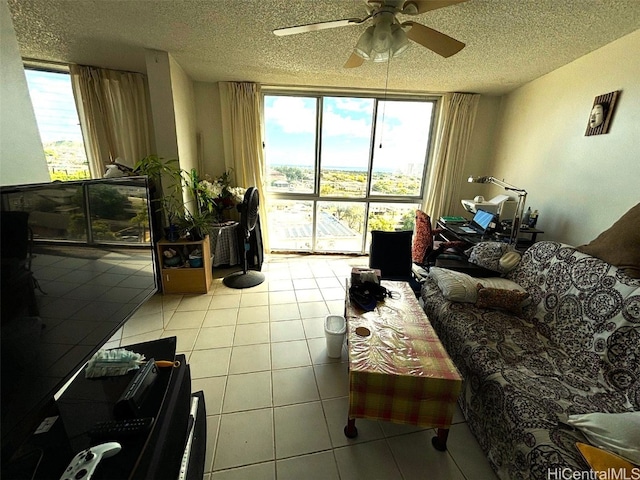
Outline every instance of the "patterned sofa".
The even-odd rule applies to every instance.
[[[447,301],[435,282],[429,278],[424,282],[421,292],[425,312],[464,379],[460,404],[469,426],[499,477],[506,479],[548,479],[549,469],[566,469],[583,472],[588,469],[575,446],[576,441],[587,442],[583,435],[566,424],[568,415],[593,412],[615,413],[640,410],[640,279],[630,278],[617,268],[566,245],[553,242],[538,242],[527,250],[517,268],[506,276],[530,293],[531,302],[520,317],[498,310],[481,309],[471,304]]]

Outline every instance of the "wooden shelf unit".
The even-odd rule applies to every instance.
[[[208,293],[212,282],[212,273],[210,243],[208,234],[203,240],[198,241],[180,240],[172,242],[167,240],[160,240],[157,244],[158,256],[160,264],[161,273],[162,289],[164,294],[181,293]],[[163,254],[167,249],[174,249],[182,258],[182,262],[181,266],[169,267],[164,264],[165,258]],[[192,267],[188,266],[188,255],[196,249],[202,250],[202,267]]]

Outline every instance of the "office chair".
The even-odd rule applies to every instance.
[[[440,229],[433,229],[429,215],[420,210],[416,210],[415,225],[415,233],[413,237],[412,250],[412,259],[415,264],[426,267],[434,265],[437,257],[446,252],[449,258],[458,258],[462,260],[466,260],[463,250],[467,243],[460,241],[439,241],[435,240],[436,236],[443,231]]]

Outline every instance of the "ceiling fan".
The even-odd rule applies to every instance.
[[[272,32],[276,35],[282,36],[352,25],[359,25],[370,19],[374,22],[361,35],[352,54],[345,64],[346,68],[360,67],[366,59],[376,62],[384,62],[403,53],[409,47],[409,39],[446,58],[453,55],[461,50],[465,44],[449,36],[416,22],[411,21],[399,22],[397,15],[417,15],[433,10],[465,2],[466,0],[365,0],[367,14],[363,19],[351,18],[321,22],[277,29]]]

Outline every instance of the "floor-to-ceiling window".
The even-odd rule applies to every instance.
[[[429,155],[431,135],[436,99],[358,97],[267,93],[264,97],[265,135],[265,155],[267,167],[267,192],[269,199],[268,225],[272,251],[342,252],[363,253],[367,250],[370,230],[399,230],[412,229],[415,209],[420,207]]]

